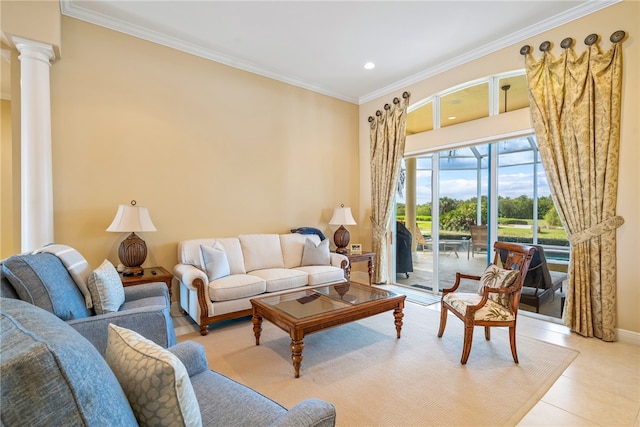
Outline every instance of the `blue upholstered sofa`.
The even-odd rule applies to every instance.
[[[79,272],[78,265],[83,265],[84,282],[93,271],[79,253],[71,248],[61,245],[55,245],[67,254],[74,254],[72,267],[65,266],[62,261],[64,257],[45,252],[16,255],[2,261],[0,268],[0,297],[21,299],[48,311],[65,321],[87,339],[104,355],[107,343],[107,329],[109,322],[135,331],[165,348],[176,344],[176,337],[170,313],[170,300],[168,290],[164,283],[153,283],[129,287],[119,290],[124,292],[124,301],[116,311],[97,314],[94,308],[87,308],[86,298],[87,288],[82,291],[77,284]]]
[[[126,426],[138,424],[134,408],[113,370],[93,345],[67,323],[47,311],[20,300],[0,298],[0,422],[4,426]],[[289,410],[247,387],[208,369],[203,347],[195,342],[187,341],[162,351],[176,356],[184,366],[193,390],[203,426],[333,426],[335,422],[335,407],[329,403],[316,399],[305,400]],[[155,385],[157,378],[146,378],[135,383]],[[172,401],[157,403],[164,410]]]

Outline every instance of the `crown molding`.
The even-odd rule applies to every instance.
[[[342,94],[327,90],[321,87],[272,70],[261,67],[251,62],[242,60],[210,49],[205,49],[194,44],[131,24],[94,12],[90,12],[77,6],[74,0],[60,0],[62,15],[74,18],[113,30],[184,52],[252,73],[315,92],[352,103],[357,104],[357,98],[349,97]]]
[[[411,85],[487,55],[562,25],[623,1],[624,0],[593,0],[554,16],[535,25],[526,28],[459,56],[443,62],[442,63],[363,96],[358,99],[358,106],[377,98],[405,89]]]
[[[191,43],[117,20],[99,13],[80,8],[75,0],[60,0],[61,10],[63,15],[74,18],[126,34],[210,60],[285,83],[348,102],[360,105],[380,97],[403,89],[411,85],[479,58],[564,24],[620,2],[624,0],[592,0],[565,12],[488,44],[442,63],[363,96],[358,99],[325,89],[312,83],[302,81],[294,77],[262,67],[251,62],[242,60],[210,49],[205,49]]]

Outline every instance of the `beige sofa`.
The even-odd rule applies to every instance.
[[[317,235],[292,234],[245,234],[238,237],[193,239],[178,242],[178,263],[172,271],[180,283],[180,306],[200,327],[201,335],[206,335],[210,324],[218,321],[251,315],[250,299],[267,293],[272,295],[305,287],[344,282],[348,259],[345,255],[329,252],[328,240],[321,241]]]

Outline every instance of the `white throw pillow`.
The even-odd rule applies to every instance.
[[[220,278],[225,277],[230,275],[230,267],[226,253],[223,247],[217,242],[211,247],[202,245],[200,246],[206,273],[210,282]]]
[[[103,314],[111,312],[117,312],[125,300],[125,294],[121,279],[116,269],[106,258],[101,265],[91,273],[87,284],[96,314]]]
[[[155,343],[128,329],[109,324],[107,348],[105,358],[118,380],[140,425],[145,426],[202,426],[202,421],[199,406],[185,366],[175,355]]]
[[[482,296],[484,287],[499,288],[504,288],[512,285],[519,278],[520,272],[519,270],[508,270],[500,268],[494,264],[490,264],[485,270],[481,277],[478,292]],[[508,306],[508,295],[501,294],[490,293],[488,297],[504,306]]]
[[[317,245],[310,239],[308,237],[305,241],[302,258],[301,266],[324,265],[330,265],[330,260],[329,239],[325,239]]]

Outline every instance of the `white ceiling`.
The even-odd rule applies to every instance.
[[[619,0],[543,1],[539,0],[501,1],[248,1],[188,1],[60,0],[63,14],[178,49],[225,64],[358,104],[403,88],[410,84],[496,50],[515,43],[614,3]],[[363,64],[368,61],[376,63],[375,70],[365,70]]]

